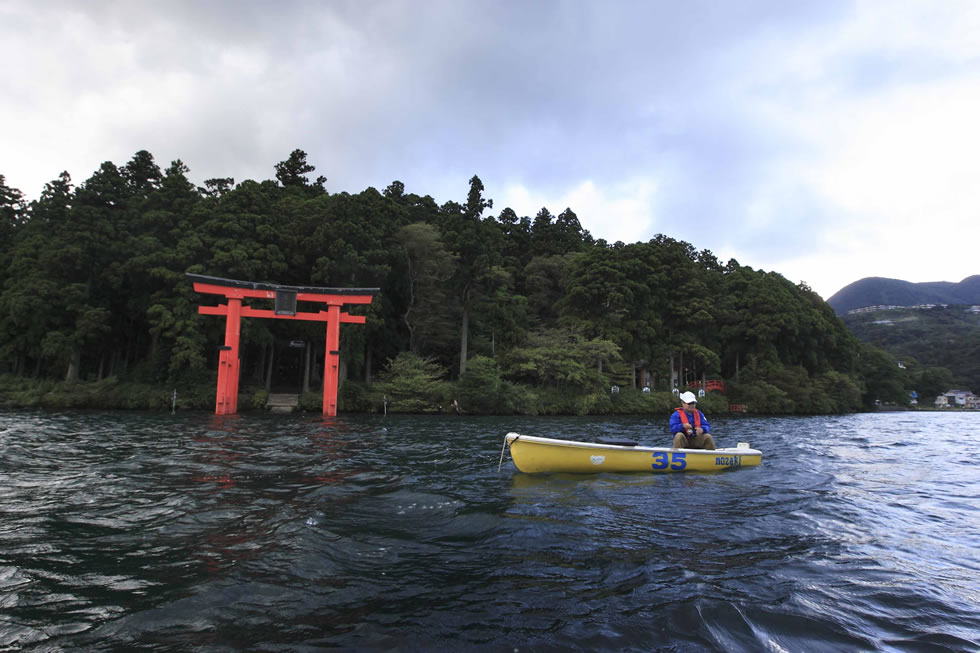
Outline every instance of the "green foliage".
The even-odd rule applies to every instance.
[[[485,414],[536,414],[535,397],[527,387],[502,379],[498,365],[494,360],[484,356],[476,356],[468,361],[466,369],[461,375],[456,385],[456,398],[462,409],[468,413]]]
[[[477,356],[468,361],[466,371],[461,374],[456,385],[456,395],[460,404],[468,413],[494,414],[504,412],[501,400],[501,387],[504,382],[501,377],[496,361],[483,356]]]
[[[523,271],[527,294],[528,311],[532,324],[539,327],[553,323],[557,320],[558,314],[555,308],[562,295],[569,268],[573,265],[573,255],[555,256],[540,256],[533,259],[527,264]]]
[[[747,403],[753,412],[838,412],[873,406],[875,400],[901,402],[916,385],[924,396],[947,382],[970,387],[980,376],[980,326],[965,311],[930,314],[928,321],[904,320],[881,332],[872,323],[862,324],[887,354],[863,346],[815,293],[772,272],[756,271],[661,234],[642,244],[595,242],[569,207],[556,216],[545,206],[532,218],[505,208],[495,218],[482,181],[473,174],[464,201],[439,203],[394,181],[383,190],[329,194],[301,149],[275,166],[275,179],[260,181],[216,177],[196,189],[180,159],[161,170],[149,152],[139,151],[123,166],[107,161],[77,188],[63,172],[30,204],[0,176],[0,371],[25,382],[5,398],[26,405],[159,406],[166,388],[178,387],[183,405],[213,409],[218,350],[224,342],[224,321],[199,314],[197,306],[218,301],[194,292],[185,272],[300,286],[380,288],[371,306],[350,311],[367,317],[365,325],[344,325],[339,349],[351,379],[340,388],[339,409],[347,411],[380,410],[386,394],[392,411],[453,412],[452,399],[470,413],[583,414],[669,412],[673,397],[625,390],[647,376],[659,391],[706,376],[730,382],[732,403]],[[246,319],[242,324],[242,355],[253,381],[264,386],[262,359],[286,340],[323,338],[321,324]],[[913,329],[900,347],[889,338],[906,326]],[[312,375],[322,379],[322,339]],[[240,406],[255,405],[262,397],[244,392]],[[908,360],[911,373],[899,371],[893,358]],[[61,387],[63,379],[78,379],[78,387]],[[618,396],[608,392],[612,382],[624,389]],[[952,379],[929,368],[950,369]]]
[[[325,178],[321,176],[311,185],[306,175],[315,171],[315,167],[307,163],[307,153],[297,148],[289,155],[288,159],[275,165],[276,177],[284,187],[314,188],[322,191]]]
[[[847,375],[831,370],[817,377],[817,387],[829,402],[827,410],[814,412],[841,413],[855,412],[861,408],[861,389],[855,380]]]
[[[546,386],[535,386],[534,395],[536,401],[535,412],[530,414],[545,415],[581,415],[579,398],[582,393],[570,392],[566,389]]]
[[[698,406],[707,416],[727,414],[730,403],[728,397],[716,391],[707,392],[706,396],[698,398]],[[672,402],[669,408],[671,411],[677,408],[679,405],[678,399],[672,395]]]
[[[322,413],[323,407],[323,395],[319,392],[307,391],[299,395],[297,405],[298,409],[304,412],[318,413]],[[338,400],[341,393],[338,390]]]
[[[503,356],[501,365],[504,376],[516,381],[539,385],[588,389],[599,389],[605,385],[605,380],[599,369],[600,361],[620,361],[619,347],[610,341],[599,338],[588,339],[580,334],[567,330],[548,330],[529,334],[526,346],[513,348]]]
[[[909,401],[909,390],[911,385],[908,373],[900,367],[894,357],[883,350],[866,345],[862,350],[860,356],[863,372],[865,388],[863,399],[864,407],[871,408],[878,402],[902,405],[907,405]]]
[[[455,258],[445,249],[437,229],[431,225],[423,223],[415,223],[401,228],[396,236],[403,252],[406,289],[408,300],[402,319],[409,332],[409,349],[419,355],[427,351],[439,351],[442,346],[452,339],[452,315],[447,309],[446,283],[453,274]]]
[[[431,358],[422,358],[411,352],[403,352],[390,361],[382,376],[381,388],[388,400],[388,411],[393,412],[418,413],[442,412],[448,408],[451,402],[451,385],[444,379],[447,370]]]
[[[808,414],[831,412],[827,397],[811,383],[807,371],[801,366],[781,366],[771,371],[767,376],[770,383],[784,393],[790,403],[785,412],[796,412]]]
[[[953,374],[950,370],[944,367],[926,367],[919,372],[914,385],[919,396],[919,403],[928,403],[933,401],[938,396],[946,392],[954,387]]]
[[[612,408],[611,394],[604,392],[593,392],[588,394],[582,395],[577,398],[575,414],[580,415],[598,415],[613,413]]]
[[[177,395],[177,410],[214,410],[216,389],[214,376],[198,377],[204,380],[195,383],[187,382],[176,385]]]
[[[619,393],[610,394],[610,404],[611,412],[617,414],[669,414],[677,405],[675,396],[670,392],[656,392],[644,393],[639,389],[621,388]]]
[[[937,393],[931,378],[924,379],[928,388],[915,387],[919,394],[931,400],[938,394],[956,386],[980,392],[980,314],[972,311],[969,306],[951,304],[930,309],[898,309],[846,315],[843,320],[861,341],[882,349],[896,359],[909,363],[917,362],[925,368],[946,368],[952,377],[945,380],[948,385]],[[921,381],[914,378],[915,386]]]
[[[0,379],[0,406],[57,410],[74,409],[113,409],[170,411],[173,406],[173,389],[158,385],[124,382],[116,377],[109,377],[100,381],[71,383],[42,379],[29,379],[4,374]],[[214,408],[214,385],[207,387],[195,387],[178,390],[176,410]]]
[[[248,397],[248,402],[239,401],[239,406],[247,406],[252,409],[257,410],[264,410],[267,405],[270,393],[264,389],[255,389]]]
[[[730,395],[732,403],[745,405],[747,412],[767,414],[788,414],[794,412],[794,403],[787,393],[774,385],[762,380],[757,380],[750,383],[730,384]]]
[[[838,372],[830,371],[812,378],[802,366],[788,367],[778,366],[764,374],[746,373],[743,383],[729,383],[730,403],[746,405],[748,412],[771,414],[828,414],[854,412],[862,407],[862,389],[852,377]]]
[[[383,400],[380,393],[367,384],[354,381],[346,380],[341,385],[338,391],[338,411],[347,412],[383,412]],[[322,410],[322,394],[317,394],[317,410]]]

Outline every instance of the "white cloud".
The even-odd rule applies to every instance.
[[[599,186],[593,180],[583,180],[575,185],[550,193],[532,190],[521,184],[513,184],[505,187],[502,193],[494,199],[495,207],[505,208],[510,207],[520,216],[527,216],[533,219],[541,208],[547,208],[555,217],[567,208],[572,208],[584,229],[589,230],[595,238],[603,238],[611,244],[619,240],[628,243],[648,240],[656,228],[656,201],[657,185],[652,179],[639,177],[612,185]]]
[[[980,169],[973,163],[980,144],[980,69],[980,43],[975,36],[980,28],[980,7],[974,3],[862,3],[837,20],[798,34],[780,34],[745,45],[734,65],[756,62],[744,67],[748,75],[733,80],[728,91],[744,125],[758,124],[783,147],[758,161],[759,170],[736,213],[745,237],[727,237],[719,250],[747,264],[780,272],[796,281],[805,281],[826,298],[849,283],[866,276],[883,276],[915,281],[958,280],[980,271],[972,257],[956,253],[953,243],[975,242],[980,234]]]
[[[838,127],[840,135],[836,142],[840,147],[826,154],[827,160],[812,173],[812,182],[841,208],[850,212],[896,220],[930,220],[942,214],[954,219],[980,198],[980,169],[976,165],[976,154],[980,149],[980,89],[973,78],[933,84],[905,86],[863,102],[851,104],[838,111],[837,119],[850,118]]]
[[[646,2],[494,3],[432,2],[425,13],[403,2],[329,3],[167,3],[66,2],[4,3],[0,0],[0,58],[13,63],[0,79],[0,123],[5,124],[0,173],[32,199],[64,168],[80,184],[106,159],[122,165],[139,149],[148,149],[162,167],[179,156],[197,184],[212,176],[270,179],[275,163],[302,147],[333,192],[381,188],[399,178],[409,191],[462,202],[470,175],[479,174],[497,211],[507,206],[532,218],[542,206],[557,214],[569,206],[593,236],[611,241],[646,241],[658,232],[743,263],[805,281],[824,296],[865,275],[894,276],[914,281],[966,276],[980,271],[950,246],[977,240],[980,179],[970,157],[980,148],[980,5],[972,0],[714,4],[685,6]]]

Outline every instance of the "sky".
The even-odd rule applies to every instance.
[[[976,255],[980,232],[980,3],[970,0],[799,0],[628,1],[624,0],[253,0],[219,1],[0,0],[0,175],[30,201],[64,170],[80,185],[107,160],[123,166],[139,150],[148,150],[163,169],[178,158],[188,166],[193,183],[216,177],[275,179],[274,165],[301,148],[331,193],[383,189],[397,179],[412,193],[463,203],[471,176],[479,175],[495,216],[506,206],[531,219],[543,206],[555,215],[570,207],[595,238],[632,243],[663,234],[730,260],[804,283],[826,299],[851,282],[873,275],[910,281],[957,281],[980,272]]]

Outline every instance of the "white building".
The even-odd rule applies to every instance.
[[[978,397],[971,392],[966,390],[950,390],[937,397],[935,403],[937,407],[977,408],[980,403],[980,397]]]

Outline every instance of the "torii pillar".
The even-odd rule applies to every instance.
[[[220,415],[237,413],[237,406],[240,366],[239,349],[241,317],[255,317],[326,322],[326,347],[324,364],[323,415],[337,416],[337,394],[339,383],[339,331],[341,323],[365,323],[365,317],[353,315],[340,311],[344,304],[370,304],[379,288],[339,288],[297,287],[220,278],[188,273],[196,292],[223,295],[228,303],[215,306],[198,306],[198,313],[209,315],[222,315],[226,317],[224,345],[220,349],[215,414]],[[275,310],[256,309],[242,303],[245,298],[275,299]],[[316,313],[296,312],[297,301],[325,303],[327,310]]]

